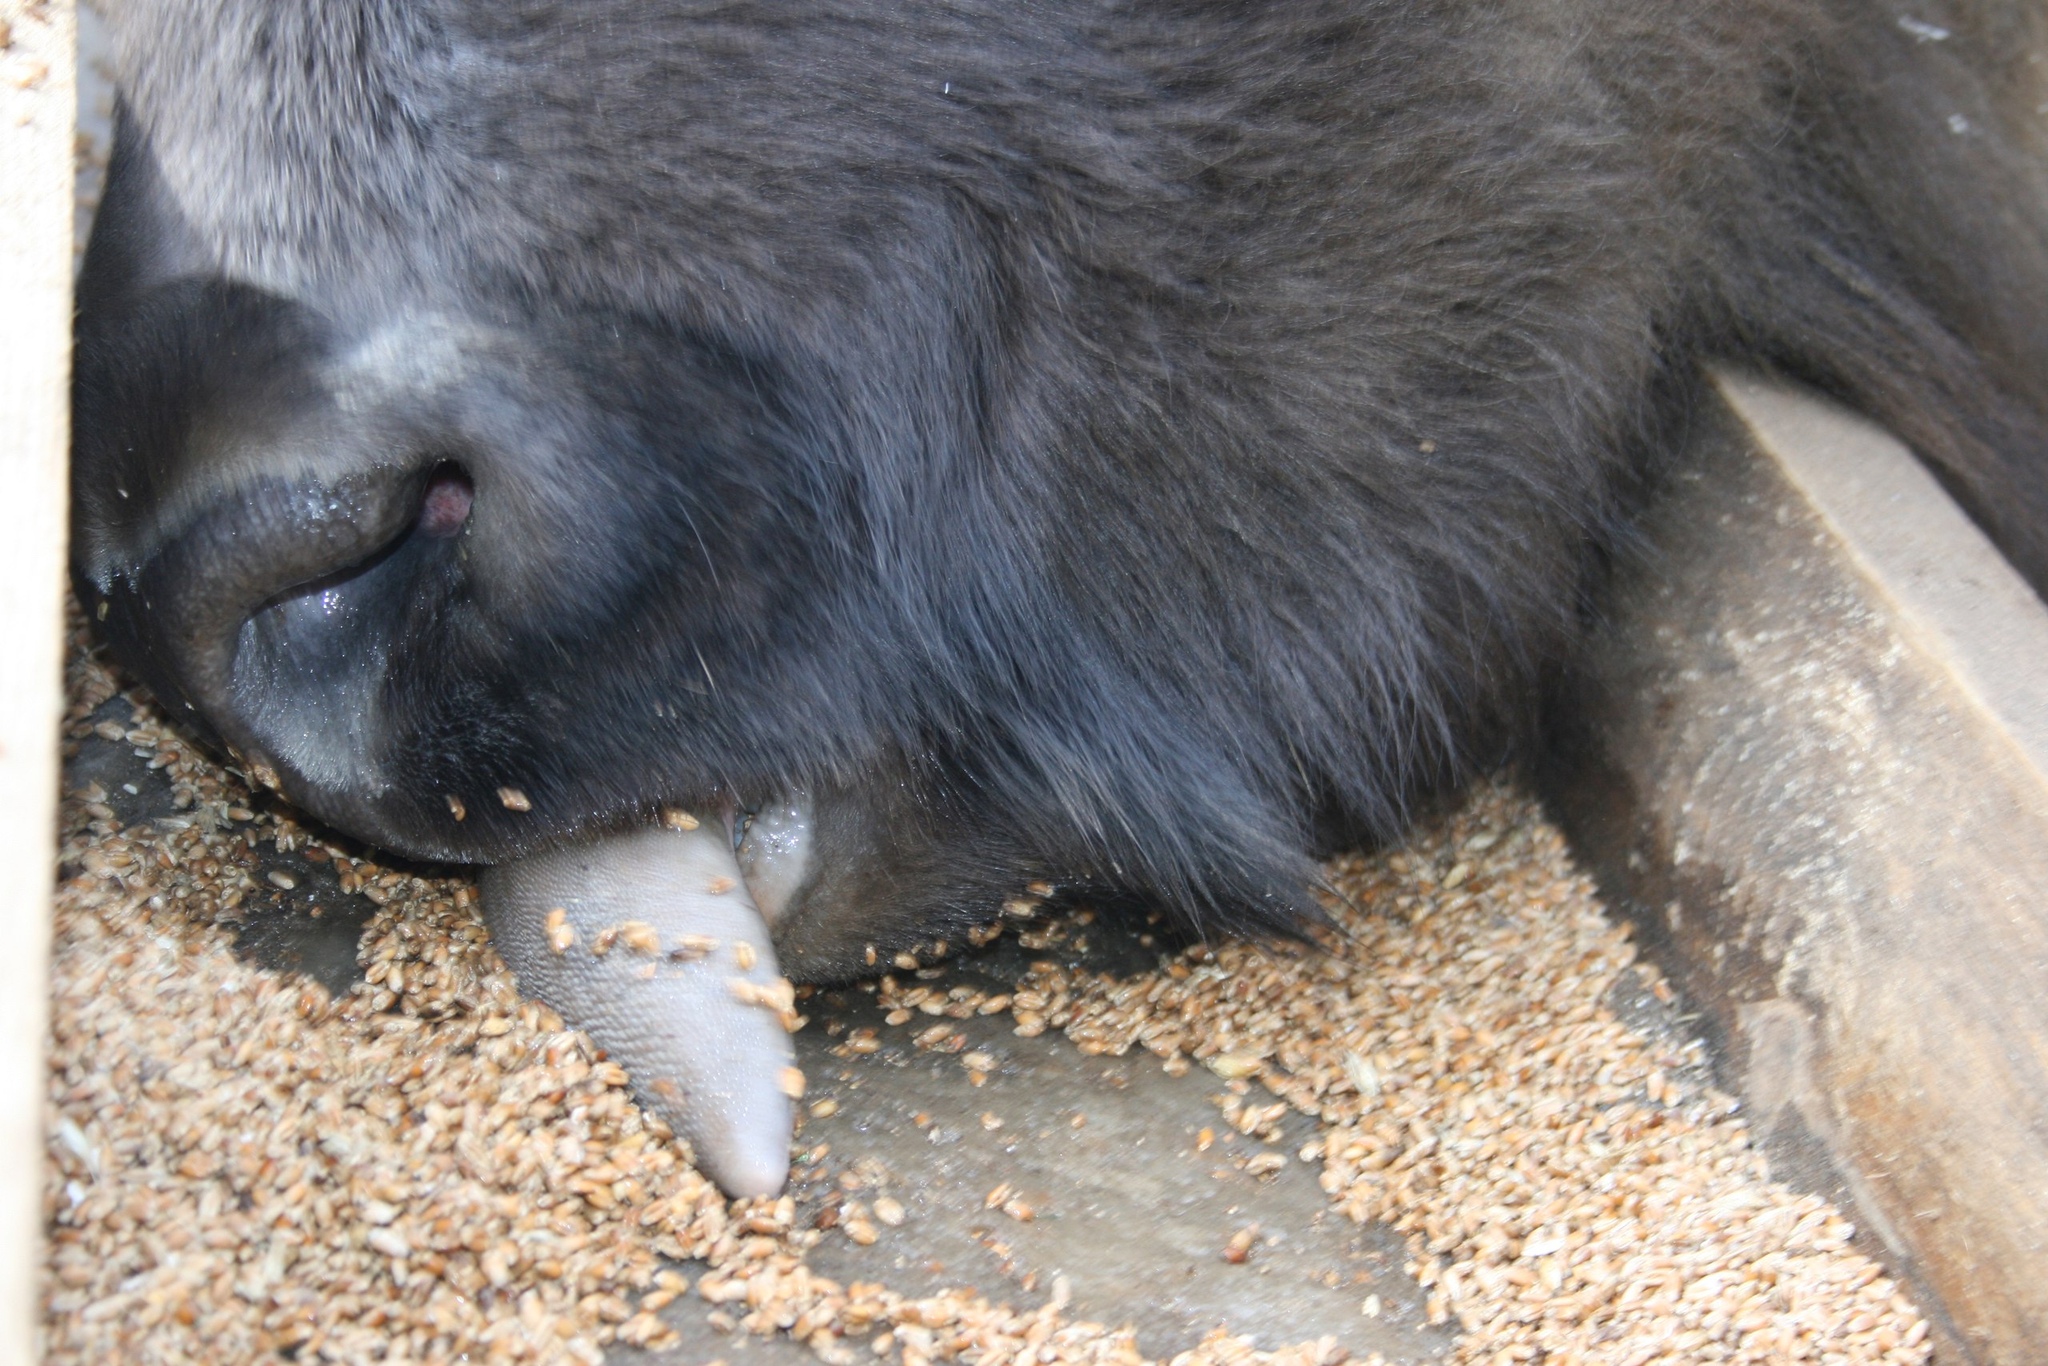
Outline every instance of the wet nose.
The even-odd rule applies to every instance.
[[[120,658],[181,722],[247,757],[252,776],[277,782],[294,799],[334,821],[349,817],[381,787],[379,715],[395,640],[429,588],[444,587],[469,538],[475,449],[445,410],[444,393],[404,368],[405,353],[362,374],[338,360],[350,350],[331,322],[291,302],[229,281],[182,279],[121,301],[80,322],[75,386],[73,551],[79,590]]]
[[[328,482],[310,478],[259,477],[213,492],[198,511],[139,560],[100,584],[96,609],[118,654],[139,669],[159,697],[232,746],[261,749],[265,742],[236,687],[236,662],[251,623],[265,608],[303,590],[372,564],[413,533],[445,537],[457,531],[469,508],[467,482],[440,469],[400,467],[375,468]]]

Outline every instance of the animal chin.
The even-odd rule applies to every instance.
[[[527,993],[544,1000],[627,1069],[640,1099],[690,1143],[699,1166],[733,1197],[774,1195],[786,1181],[794,1102],[802,1089],[787,1031],[794,1019],[792,988],[780,975],[771,937],[772,924],[805,881],[810,852],[808,808],[800,799],[756,813],[737,845],[725,820],[669,812],[666,821],[603,834],[491,867],[482,878],[484,913],[493,941]]]

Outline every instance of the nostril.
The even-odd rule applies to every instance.
[[[101,587],[113,603],[105,624],[115,646],[162,697],[183,702],[228,743],[264,752],[305,772],[279,728],[304,714],[281,701],[297,681],[350,673],[374,674],[381,664],[372,627],[382,620],[367,610],[378,565],[388,565],[384,579],[406,571],[402,550],[427,503],[418,471],[384,467],[326,482],[265,477],[212,490],[198,510],[177,525],[155,533],[131,565],[121,566]],[[435,496],[434,522],[460,528],[467,514],[467,481],[452,466],[448,491]],[[321,705],[344,721],[366,715],[364,705],[327,696]]]
[[[465,523],[472,506],[474,495],[473,483],[460,466],[452,462],[445,462],[429,474],[416,527],[419,532],[430,538],[445,539],[456,535]]]

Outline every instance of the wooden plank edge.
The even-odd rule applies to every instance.
[[[0,50],[0,294],[0,458],[4,462],[0,502],[0,917],[4,917],[6,951],[0,954],[0,1366],[26,1366],[40,1356],[48,963],[61,687],[74,195],[75,13],[69,0],[5,1],[0,10],[7,32]]]
[[[1866,420],[1743,373],[1717,370],[1712,380],[1761,452],[1772,459],[1834,533],[1872,589],[1887,598],[1897,619],[1973,700],[1983,718],[2048,783],[2048,608],[1903,444]]]
[[[1546,797],[1607,893],[1687,999],[1775,1164],[1855,1207],[1871,1248],[1905,1276],[1936,1321],[1940,1360],[2028,1361],[2048,1332],[2048,782],[2041,759],[2041,668],[2048,663],[2048,612],[1901,446],[1867,424],[1803,394],[1724,374],[1721,395],[1643,517],[1643,545],[1618,572],[1580,674],[1551,709],[1552,740],[1538,767]]]

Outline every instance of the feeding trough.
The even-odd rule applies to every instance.
[[[1633,1271],[1603,1219],[1656,1220],[1560,1202],[1547,1223],[1494,1221],[1477,1154],[1552,1145],[1586,1191],[1687,1150],[1745,1163],[1744,1113],[1778,1166],[1851,1211],[1859,1244],[1823,1203],[1756,1179],[1728,1200],[1788,1218],[1745,1256],[1795,1259],[1815,1277],[1883,1287],[1861,1328],[1822,1312],[1868,1359],[2023,1360],[2048,1324],[2044,1254],[2044,771],[2041,607],[1894,442],[1799,395],[1725,377],[1726,410],[1706,415],[1645,519],[1644,548],[1620,576],[1542,772],[1550,807],[1707,1031],[1731,1106],[1672,1016],[1625,1019],[1623,995],[1659,992],[1527,804],[1496,790],[1399,851],[1337,869],[1362,915],[1332,956],[1130,941],[1135,959],[1091,959],[1086,920],[1016,926],[980,969],[919,962],[814,1010],[798,1202],[733,1208],[682,1176],[663,1129],[634,1117],[626,1078],[512,990],[465,934],[471,903],[435,870],[384,869],[353,845],[342,876],[325,836],[236,788],[203,789],[237,839],[257,892],[239,919],[197,896],[164,980],[232,985],[271,1017],[303,1014],[325,1061],[292,1078],[319,1091],[322,1067],[482,1056],[529,1087],[548,1152],[457,1169],[499,1203],[479,1250],[414,1214],[468,1190],[415,1180],[397,1136],[448,1133],[451,1154],[505,1091],[330,1092],[305,1178],[368,1339],[315,1323],[335,1350],[431,1330],[437,1284],[465,1295],[484,1327],[561,1352],[848,1353],[1125,1360],[1141,1352],[1231,1361],[1252,1349],[1206,1329],[1259,1319],[1259,1346],[1322,1362],[1351,1351],[1420,1361],[1569,1331],[1568,1295],[1645,1335],[1666,1292],[1677,1337],[1686,1287]],[[14,924],[0,1082],[14,1085],[22,1157],[0,1199],[1,1352],[31,1359],[42,1203],[42,936],[56,672],[70,157],[67,11],[52,5],[15,24],[9,58],[46,67],[0,95],[9,200],[0,248],[29,305],[10,317],[0,416],[29,458],[4,541],[5,670],[5,752]],[[152,1313],[150,1332],[255,1322],[251,1352],[316,1343],[265,1327],[299,1263],[261,1252],[207,1296],[50,1297],[66,1328]],[[128,843],[106,884],[161,895],[179,869],[134,872],[196,827],[170,783],[204,766],[181,750],[123,796],[103,790],[72,833]],[[1165,1261],[1138,1291],[1169,1310],[1146,1319],[1088,1256],[1087,1218],[1137,1224],[1151,1216],[1193,1274],[1167,1290]],[[1459,1011],[1529,1014],[1539,1003],[1501,996],[1504,965],[1570,949],[1587,963],[1542,1045]],[[148,1158],[201,1245],[234,1167],[201,1138]],[[1545,1092],[1526,1116],[1461,1077],[1528,1077],[1556,1064],[1573,1047],[1603,1046],[1585,1093]],[[180,908],[139,897],[86,906],[121,953],[160,939]],[[1319,1039],[1314,1011],[1261,1021],[1235,1010],[1242,994],[1377,1003]],[[87,1209],[93,1180],[120,1179],[99,1136],[73,1119],[53,1145]],[[1293,1343],[1271,1276],[1315,1276]],[[1190,1172],[1228,1195],[1146,1208],[1127,1188],[1172,1193]],[[337,990],[303,1008],[291,955]],[[1046,1088],[1075,1087],[1064,1130],[1045,1125]],[[1566,919],[1569,943],[1538,942],[1532,906]],[[1348,1342],[1332,1316],[1337,1302],[1376,1327]],[[599,1266],[592,1239],[623,1230],[618,1258]],[[146,716],[108,725],[177,745]],[[860,1123],[890,1132],[889,1155],[865,1148]],[[350,1186],[350,1163],[376,1167],[384,1186]],[[1624,1165],[1580,1168],[1576,1142]]]
[[[1977,1360],[2028,1360],[2048,1325],[2048,611],[1902,446],[1868,424],[1810,397],[1729,374],[1717,381],[1726,406],[1708,415],[1645,523],[1643,550],[1617,579],[1583,677],[1563,713],[1545,789],[1583,855],[1699,1009],[1760,1130],[1780,1134],[1779,1154],[1855,1201],[1866,1225],[1951,1313]]]

